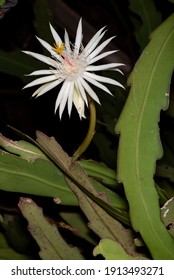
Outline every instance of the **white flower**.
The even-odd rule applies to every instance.
[[[61,117],[67,103],[69,116],[70,116],[73,104],[74,104],[79,114],[80,118],[85,117],[84,111],[85,103],[88,107],[88,96],[100,104],[100,102],[96,94],[89,84],[91,84],[99,88],[112,95],[108,88],[102,83],[106,83],[118,86],[123,87],[121,84],[113,79],[94,74],[93,71],[112,70],[121,71],[116,68],[124,64],[118,63],[111,63],[93,66],[93,63],[117,51],[116,50],[104,52],[105,53],[100,54],[105,47],[114,37],[108,39],[101,43],[100,42],[106,32],[103,27],[96,33],[84,48],[82,44],[82,22],[80,18],[76,33],[75,43],[73,46],[70,42],[68,34],[65,29],[64,39],[64,43],[50,23],[50,29],[55,42],[54,47],[53,47],[45,41],[37,37],[37,38],[44,48],[52,55],[49,57],[29,51],[25,51],[23,52],[45,63],[51,67],[47,70],[37,70],[28,75],[36,76],[41,75],[42,77],[36,79],[25,86],[24,88],[31,87],[37,85],[41,85],[33,94],[32,96],[38,97],[42,95],[62,83],[63,83],[56,100],[55,107],[55,113],[59,107],[59,116]]]

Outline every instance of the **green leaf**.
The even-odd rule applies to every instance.
[[[99,244],[95,247],[93,251],[93,255],[96,256],[99,254],[100,254],[107,260],[134,260],[136,259],[132,257],[126,253],[126,252],[120,244],[108,238],[104,238],[106,239],[102,239]]]
[[[121,210],[123,210],[122,213],[125,212],[127,213],[128,209],[128,205],[127,200],[119,195],[113,190],[111,190],[94,179],[91,178],[92,180],[93,185],[97,191],[98,193],[98,197],[103,197],[103,201],[104,200],[109,204],[116,209]],[[117,217],[118,219],[120,218],[118,217]]]
[[[81,166],[85,169],[88,175],[98,180],[103,183],[112,187],[114,188],[112,189],[116,189],[117,186],[121,186],[120,185],[117,180],[115,170],[112,169],[103,164],[93,160],[80,160],[79,162]]]
[[[50,138],[40,132],[37,132],[37,141],[40,145],[47,153],[64,171],[66,175],[66,180],[73,191],[78,197],[80,206],[90,222],[90,228],[98,235],[102,238],[105,237],[109,237],[117,240],[125,247],[128,252],[130,251],[132,255],[137,255],[134,245],[133,237],[131,231],[124,228],[117,220],[112,218],[107,212],[112,211],[113,217],[118,215],[112,207],[99,197],[98,193],[93,186],[91,181],[82,168],[78,162],[73,162],[71,158],[67,155],[53,137]]]
[[[76,198],[74,194],[69,189],[64,179],[64,175],[62,173],[46,156],[38,147],[28,142],[22,140],[18,141],[14,141],[7,138],[0,134],[0,145],[7,151],[14,154],[3,153],[5,152],[0,151],[0,174],[2,174],[0,184],[0,188],[4,190],[9,191],[19,192],[58,198],[59,203],[71,205],[77,205],[78,203]],[[15,155],[19,155],[20,157],[15,157]]]
[[[139,257],[139,255],[136,251],[136,249],[134,245],[134,237],[132,231],[129,229],[124,228],[122,224],[112,217],[103,209],[92,200],[75,185],[70,179],[66,178],[67,181],[70,187],[77,196],[79,200],[79,204],[84,214],[85,214],[89,221],[88,225],[90,229],[94,231],[100,238],[109,238],[116,241],[129,253],[133,256],[138,257]]]
[[[95,161],[91,160],[80,160],[79,162],[89,176],[93,178],[92,182],[97,191],[102,195],[106,195],[106,201],[108,200],[113,207],[121,210],[127,211],[128,209],[128,205],[126,200],[116,193],[117,187],[122,188],[122,185],[117,182],[116,178],[116,174],[115,170],[113,170],[107,167],[107,166]],[[112,190],[109,190],[111,189],[106,187],[108,186],[112,188]]]
[[[10,139],[7,138],[0,133],[0,146],[4,148],[7,151],[14,154],[18,155],[22,158],[27,160],[28,161],[32,162],[39,158],[47,159],[47,158],[43,152],[36,146],[35,146],[28,142],[22,140],[18,141],[14,141]]]
[[[36,146],[30,143],[23,140],[18,141],[14,141],[7,138],[0,133],[0,145],[7,151],[16,155],[18,155],[23,159],[27,160],[29,163],[33,163],[37,159],[44,159],[48,161],[47,165],[49,169],[49,173],[53,168],[55,171],[55,167],[47,156]],[[96,162],[92,161],[83,161],[82,165],[85,166],[86,170],[92,175],[99,178],[105,183],[109,184],[116,184],[115,171],[108,168]],[[120,216],[120,211],[122,214],[122,216],[127,216],[127,202],[113,191],[110,190],[95,180],[92,181],[96,189],[102,194],[106,194],[107,199],[114,208],[117,209]],[[67,204],[65,201],[69,201],[70,205],[74,205],[73,200],[77,204],[79,203],[73,199],[73,192],[72,195],[72,201],[67,199],[69,199],[65,192],[64,198],[61,203]],[[28,190],[28,184],[26,184],[25,192],[30,194],[33,189],[29,188]],[[39,189],[36,179],[35,184],[35,190]],[[9,184],[10,177],[5,177],[8,183],[4,185]],[[40,179],[42,182],[43,177],[41,172],[40,175]],[[15,156],[11,156],[11,161],[13,162]],[[61,172],[58,167],[58,171],[61,177]],[[64,183],[65,190],[68,187]],[[10,169],[11,168],[11,164],[9,160]],[[23,174],[21,174],[21,179],[23,178]],[[13,190],[15,192],[13,184]],[[53,172],[51,173],[53,177]],[[50,179],[53,180],[54,177]],[[17,161],[20,163],[20,160]],[[122,213],[121,211],[119,210],[123,210]],[[35,172],[34,170],[33,168],[33,172]],[[38,177],[39,179],[39,172]],[[61,196],[61,190],[60,193]],[[59,180],[60,182],[60,177]],[[52,190],[51,193],[52,195]]]
[[[143,50],[144,46],[145,47],[148,42],[149,36],[151,33],[161,22],[162,21],[160,13],[158,12],[156,8],[153,0],[130,0],[130,10],[139,15],[142,21],[140,28],[137,28],[137,24],[136,27],[136,36],[137,40]]]
[[[49,159],[37,146],[30,143],[23,140],[17,141],[13,141],[0,134],[0,145],[7,151],[20,156],[22,158],[32,163],[33,162],[37,159],[44,159],[50,162],[50,169],[51,169],[53,165],[51,161]],[[81,163],[85,168],[88,174],[92,175],[107,184],[113,185],[117,184],[116,183],[115,171],[94,161],[84,161],[84,159]],[[117,210],[118,212],[118,218],[122,216],[127,216],[127,202],[120,196],[115,193],[115,191],[112,191],[105,186],[93,179],[93,184],[99,193],[103,195],[105,194],[107,198],[106,199],[115,209],[115,214]],[[7,180],[10,179],[7,176]],[[34,139],[32,142],[34,143]],[[26,192],[28,193],[27,189]],[[12,159],[13,161],[13,156]],[[49,162],[48,165],[49,167]],[[72,195],[73,197],[73,192]],[[124,211],[119,211],[122,210]]]
[[[151,253],[154,259],[174,259],[174,241],[171,236],[167,231],[164,224],[160,221],[160,211],[158,197],[153,178],[156,166],[156,160],[162,156],[162,147],[160,139],[158,123],[161,109],[166,109],[168,105],[169,99],[168,95],[171,77],[174,66],[174,53],[173,49],[174,43],[174,15],[172,15],[153,33],[151,41],[145,49],[135,66],[129,80],[131,86],[131,90],[125,106],[123,110],[120,118],[116,127],[116,131],[121,134],[119,143],[118,156],[118,178],[124,185],[126,196],[128,200],[130,208],[130,215],[133,228],[140,233]]]
[[[4,4],[5,0],[0,0],[0,5]]]
[[[37,206],[31,199],[27,198],[21,198],[18,205],[23,215],[27,220],[29,224],[28,229],[38,244],[41,250],[39,254],[42,259],[49,260],[79,260],[84,258],[76,247],[70,247],[64,240],[57,229],[56,225],[49,223],[45,217],[44,217],[42,209]]]
[[[55,137],[49,137],[38,131],[37,132],[37,141],[39,145],[43,150],[55,163],[61,170],[65,173],[66,177],[70,178],[77,186],[93,200],[99,205],[103,208],[111,215],[114,217],[118,218],[119,216],[119,220],[123,221],[124,223],[129,225],[129,218],[127,214],[127,212],[115,208],[111,205],[107,203],[99,197],[99,193],[95,190],[92,183],[90,179],[82,168],[78,162],[73,162],[73,160],[63,151],[62,147],[58,144],[54,138]]]
[[[47,160],[38,158],[34,162],[30,162],[14,155],[6,153],[7,152],[0,151],[0,189],[2,190],[14,192],[25,193],[43,196],[52,197],[58,197],[61,203],[67,205],[77,205],[78,203],[76,198],[65,182],[64,176],[62,173],[54,164]]]

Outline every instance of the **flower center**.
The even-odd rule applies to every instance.
[[[83,75],[84,72],[87,65],[87,62],[83,52],[83,49],[81,49],[80,53],[77,54],[75,51],[75,47],[74,46],[73,50],[69,48],[66,48],[66,45],[61,42],[62,43],[56,44],[55,43],[55,47],[52,49],[56,52],[63,58],[59,64],[58,62],[58,67],[59,75],[61,75],[63,79],[67,79],[71,81],[74,80]]]

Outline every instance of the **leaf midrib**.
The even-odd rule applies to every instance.
[[[52,187],[53,189],[58,190],[58,186],[57,188],[58,185],[52,182],[47,180],[43,180],[41,177],[34,175],[23,172],[19,171],[21,172],[17,172],[15,171],[9,170],[2,168],[0,168],[0,172],[6,173],[9,174],[13,174],[17,176],[21,176],[33,179],[33,180],[43,183]],[[61,189],[62,191],[70,193],[68,190],[69,190],[68,186],[67,189],[63,188],[59,185],[59,190]]]

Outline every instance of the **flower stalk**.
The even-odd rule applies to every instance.
[[[90,144],[92,140],[95,133],[96,121],[96,110],[94,102],[92,98],[88,96],[89,114],[90,112],[89,119],[89,125],[87,133],[83,141],[79,147],[74,153],[72,158],[74,162],[75,161],[79,158],[82,153],[84,153]]]

